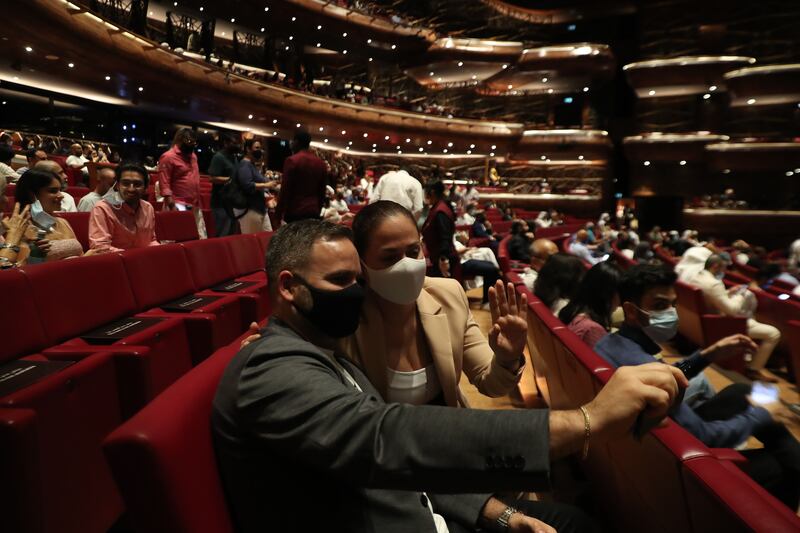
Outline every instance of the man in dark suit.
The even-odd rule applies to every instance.
[[[238,531],[246,533],[267,531],[400,532],[454,533],[468,531],[554,532],[552,526],[562,533],[592,530],[592,524],[576,509],[545,502],[504,502],[489,494],[494,491],[534,490],[546,488],[550,461],[611,438],[628,435],[636,417],[646,407],[654,418],[664,416],[685,380],[674,366],[655,364],[619,369],[593,401],[575,411],[521,410],[491,411],[435,406],[387,405],[357,366],[337,354],[337,340],[356,332],[363,295],[360,262],[347,228],[320,221],[305,221],[281,227],[272,239],[267,258],[267,270],[274,315],[259,339],[237,354],[224,373],[214,401],[211,425],[222,479]]]
[[[300,130],[296,133],[292,142],[293,155],[285,160],[279,197],[276,212],[277,220],[283,220],[288,223],[305,219],[320,219],[326,190],[330,177],[325,163],[309,151],[311,138],[308,132]]]

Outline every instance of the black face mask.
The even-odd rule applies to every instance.
[[[184,155],[188,155],[192,153],[194,150],[194,145],[180,144],[179,149]]]
[[[300,277],[295,274],[295,278],[309,290],[312,298],[312,306],[310,310],[303,310],[297,307],[298,311],[315,327],[328,336],[337,339],[351,335],[357,330],[363,301],[365,296],[364,287],[359,283],[355,283],[345,289],[335,290],[325,290],[314,287]]]
[[[252,152],[252,156],[254,160],[259,160],[261,159],[263,155],[263,151],[261,150],[255,150],[253,151]]]

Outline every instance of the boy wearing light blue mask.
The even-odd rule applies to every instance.
[[[744,468],[747,473],[790,507],[796,510],[800,492],[800,445],[784,426],[774,421],[771,412],[780,408],[780,402],[763,407],[751,405],[747,397],[752,386],[745,384],[733,384],[716,394],[701,371],[712,362],[729,357],[742,357],[746,353],[753,353],[758,348],[753,341],[744,335],[733,335],[693,354],[676,364],[691,382],[684,399],[673,416],[674,420],[709,447],[736,447],[753,435],[764,443],[764,450],[745,450],[743,454],[758,456]],[[620,281],[619,292],[625,318],[624,323],[618,332],[606,336],[595,345],[595,351],[615,366],[638,365],[654,362],[661,351],[659,344],[670,340],[678,331],[678,317],[676,309],[677,296],[674,287],[678,276],[666,266],[638,265],[628,270]]]

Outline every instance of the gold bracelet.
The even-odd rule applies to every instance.
[[[586,460],[588,456],[589,450],[589,444],[591,435],[591,431],[590,418],[587,410],[584,405],[579,407],[579,408],[583,415],[584,419],[584,441],[582,454],[581,459]]]

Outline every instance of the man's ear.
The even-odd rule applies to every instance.
[[[626,323],[634,322],[638,322],[639,311],[635,304],[629,301],[624,301],[622,305]]]
[[[284,270],[279,273],[278,280],[278,293],[282,299],[292,303],[295,299],[295,295],[292,290],[294,277],[291,272],[287,270]]]

